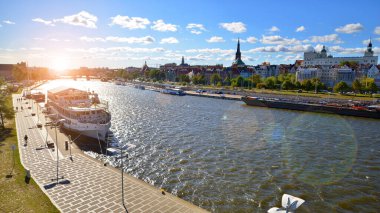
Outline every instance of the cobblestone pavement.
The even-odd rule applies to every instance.
[[[122,204],[121,195],[121,173],[117,169],[105,166],[101,163],[79,152],[74,152],[71,160],[66,152],[62,151],[45,148],[45,141],[55,142],[47,132],[45,128],[40,129],[36,127],[38,117],[30,115],[34,109],[28,109],[24,101],[21,102],[16,100],[20,95],[13,95],[14,107],[18,106],[18,111],[16,114],[16,120],[17,132],[19,140],[19,148],[21,160],[24,167],[29,169],[33,178],[61,212],[125,212]],[[127,174],[124,174],[124,183],[125,203],[129,212],[133,213],[144,212],[208,212],[200,208],[169,193],[162,194],[160,190],[142,181]],[[56,173],[57,163],[56,159],[57,151],[59,155],[59,177],[64,176],[64,179],[60,180],[60,184],[56,185],[56,181],[51,179],[56,178]],[[24,135],[28,134],[28,141],[27,146],[24,146]],[[21,104],[25,110],[20,110]]]

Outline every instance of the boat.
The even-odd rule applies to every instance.
[[[335,103],[336,104],[325,104],[309,102],[297,102],[292,100],[264,98],[256,97],[245,96],[240,99],[250,106],[266,107],[270,108],[285,109],[303,111],[336,114],[341,115],[362,117],[380,119],[380,111],[370,108],[364,106],[358,107]]]
[[[138,89],[145,90],[145,86],[143,85],[135,85],[134,88]]]
[[[187,94],[181,89],[177,88],[176,88],[165,88],[163,89],[159,92],[166,94],[174,95],[183,96]]]
[[[72,88],[62,87],[56,88],[48,91],[47,109],[52,119],[61,120],[62,118],[62,125],[65,129],[99,140],[104,141],[108,138],[109,130],[111,123],[111,115],[108,109],[108,104],[101,103],[98,96],[95,92],[84,91]]]

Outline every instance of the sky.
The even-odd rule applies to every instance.
[[[183,55],[186,63],[193,65],[207,65],[222,64],[229,67],[235,56],[237,39],[240,38],[243,61],[249,66],[268,62],[272,64],[292,64],[298,59],[303,59],[303,52],[315,50],[319,52],[324,44],[328,48],[328,53],[334,56],[362,56],[370,38],[372,39],[375,55],[380,54],[380,0],[364,0],[360,1],[346,0],[329,1],[325,0],[243,0],[239,1],[219,0],[195,0],[189,1],[167,0],[69,0],[40,1],[0,0],[0,63],[16,63],[24,60],[31,66],[43,66],[59,70],[62,69],[84,67],[98,67],[121,68],[132,66],[141,67],[145,60],[149,66],[155,67],[167,63],[180,63]]]

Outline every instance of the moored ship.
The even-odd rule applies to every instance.
[[[62,87],[48,90],[48,100],[47,105],[49,113],[53,113],[52,118],[63,119],[62,122],[64,128],[70,131],[78,132],[80,134],[102,141],[106,141],[110,126],[111,126],[111,116],[108,110],[108,105],[101,103],[96,93],[84,91],[72,88]]]
[[[161,90],[161,93],[173,95],[183,96],[187,94],[181,89],[175,88],[165,88]]]
[[[274,99],[254,97],[245,96],[241,98],[247,105],[254,106],[284,109],[313,112],[324,113],[336,114],[341,115],[363,117],[380,119],[380,112],[370,107],[362,106],[336,104],[332,103],[310,103],[298,102],[287,100]]]

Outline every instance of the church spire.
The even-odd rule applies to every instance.
[[[184,56],[182,56],[181,65],[184,65]]]
[[[241,60],[240,44],[240,39],[238,38],[237,50],[236,53],[235,60],[239,60],[237,59]]]

